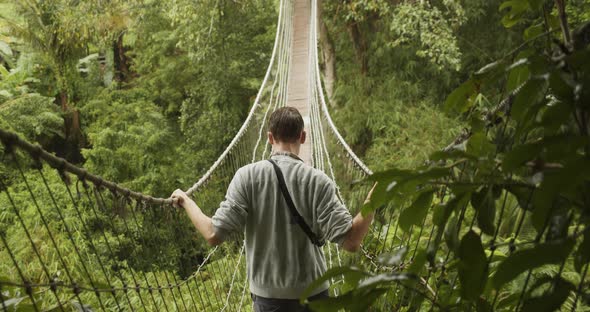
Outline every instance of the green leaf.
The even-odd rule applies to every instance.
[[[578,247],[575,253],[574,258],[574,266],[577,272],[581,273],[584,265],[590,262],[590,231],[586,231],[584,234],[584,237],[581,244]]]
[[[529,144],[524,144],[515,146],[512,150],[505,154],[504,158],[502,162],[502,167],[505,172],[510,172],[516,169],[528,161],[538,157],[542,150],[541,144],[535,143],[531,143]]]
[[[506,309],[509,307],[517,306],[516,305],[521,295],[521,293],[520,292],[516,292],[510,294],[504,298],[500,299],[497,305],[497,311],[501,311],[501,309]]]
[[[519,207],[523,209],[531,211],[533,208],[532,200],[533,194],[533,188],[531,187],[519,186],[511,185],[506,188],[506,190],[513,194],[516,198],[519,204]]]
[[[446,167],[434,167],[432,168],[422,169],[413,171],[409,170],[404,170],[394,169],[376,173],[370,176],[367,180],[379,182],[376,187],[372,195],[371,200],[362,207],[361,212],[365,214],[374,210],[388,202],[394,199],[401,199],[402,201],[410,194],[414,193],[418,185],[433,180],[448,176],[452,168]]]
[[[458,230],[458,223],[457,219],[454,215],[447,224],[446,229],[445,227],[444,238],[446,243],[450,251],[457,252],[458,249],[460,244],[458,236],[459,231]]]
[[[476,311],[479,312],[493,312],[494,310],[491,304],[487,301],[482,298],[478,298],[477,302],[476,303]]]
[[[363,280],[359,284],[359,288],[368,287],[375,288],[379,286],[391,286],[392,282],[396,282],[408,280],[412,279],[415,280],[417,276],[413,274],[401,273],[383,273],[373,276],[369,277]]]
[[[388,289],[369,289],[360,293],[362,294],[357,294],[358,291],[350,292],[343,295],[310,302],[309,305],[313,311],[331,312],[329,311],[337,312],[345,309],[348,311],[359,311],[357,312],[367,311],[371,304],[388,291]]]
[[[496,61],[489,64],[478,70],[473,76],[478,79],[482,82],[487,84],[491,83],[495,83],[498,79],[502,77],[508,65],[507,61],[503,60]]]
[[[488,139],[486,135],[482,132],[477,132],[472,135],[469,139],[467,143],[466,152],[471,155],[481,158],[481,157],[485,157],[491,155],[495,151],[495,147]]]
[[[590,178],[590,160],[580,156],[569,162],[561,169],[554,170],[550,172],[545,172],[543,180],[538,189],[534,192],[532,202],[534,207],[533,211],[532,220],[533,226],[540,232],[553,209],[554,205],[560,206],[564,204],[563,201],[555,201],[559,194],[565,194],[579,186],[586,180]]]
[[[380,182],[388,181],[405,179],[406,178],[413,175],[413,171],[411,170],[406,170],[394,168],[383,171],[374,173],[370,176],[367,179],[371,181]]]
[[[561,71],[554,70],[550,73],[549,78],[549,86],[554,96],[561,101],[568,103],[572,103],[574,100],[574,88],[576,88],[576,83],[569,77],[568,77]]]
[[[569,104],[559,101],[549,103],[552,105],[547,105],[542,114],[540,125],[544,127],[545,135],[551,135],[559,131],[561,126],[569,124],[572,117],[572,108]]]
[[[430,190],[425,192],[420,193],[417,198],[412,204],[412,205],[402,211],[399,220],[399,224],[402,229],[407,232],[412,225],[420,225],[428,212],[434,196],[434,191]]]
[[[438,151],[434,152],[429,156],[429,160],[434,161],[446,160],[467,159],[476,160],[477,158],[472,155],[469,154],[464,151],[456,149],[450,149],[452,150],[444,151]]]
[[[503,16],[502,20],[502,24],[507,28],[512,27],[521,21],[523,16],[529,8],[529,4],[527,0],[513,0],[509,1],[502,3],[499,9],[501,11],[505,9],[509,9],[507,13]]]
[[[524,303],[521,311],[524,312],[552,311],[558,310],[566,299],[567,299],[571,291],[575,290],[575,286],[569,282],[561,278],[557,278],[555,284],[550,291],[540,296],[527,299]]]
[[[439,228],[443,228],[446,224],[452,212],[459,208],[460,208],[467,204],[471,194],[468,191],[467,193],[463,193],[455,195],[455,196],[448,200],[446,204],[438,205],[435,207],[433,215],[433,224],[439,227]]]
[[[525,30],[523,34],[523,40],[527,41],[537,37],[538,36],[544,33],[545,28],[543,23],[540,23],[532,25]]]
[[[539,108],[538,104],[543,100],[548,87],[547,80],[542,77],[538,78],[533,78],[528,80],[516,95],[513,103],[511,112],[514,119],[520,123],[522,123],[525,116],[529,116]]]
[[[543,0],[528,0],[528,3],[531,9],[532,8],[534,10],[540,10],[542,8],[543,4]]]
[[[481,241],[480,236],[472,231],[470,231],[464,235],[461,241],[458,255],[460,260],[458,269],[459,277],[461,284],[461,296],[467,300],[473,301],[477,300],[484,289],[488,274],[487,260]]]
[[[301,296],[300,302],[303,304],[313,291],[324,284],[327,281],[334,277],[342,275],[346,278],[348,278],[357,282],[362,278],[369,274],[355,267],[336,267],[326,271],[323,275],[308,286]]]
[[[422,250],[419,250],[408,268],[407,272],[419,275],[424,267],[425,264],[427,259],[427,254],[426,250],[420,249]]]
[[[494,289],[498,290],[505,284],[511,281],[520,274],[530,269],[533,269],[548,264],[557,264],[563,262],[568,256],[572,250],[575,244],[575,240],[571,239],[561,241],[553,241],[540,244],[533,248],[516,251],[505,260],[498,265],[496,272],[492,278],[492,284]]]
[[[392,266],[400,264],[404,257],[408,249],[407,247],[402,247],[390,253],[385,253],[378,256],[377,261],[381,264],[387,266]]]
[[[476,93],[477,93],[478,87],[474,80],[468,80],[452,92],[447,98],[444,105],[444,109],[447,113],[452,114],[460,114],[466,111],[473,105]]]
[[[512,92],[526,81],[528,80],[530,76],[530,72],[527,66],[521,66],[516,68],[515,68],[510,71],[507,81],[506,86],[508,92]]]
[[[477,220],[479,226],[483,232],[489,235],[493,235],[495,231],[495,218],[496,210],[495,199],[493,195],[491,187],[486,187],[480,191],[472,194],[471,199],[471,203],[473,207],[477,210]]]

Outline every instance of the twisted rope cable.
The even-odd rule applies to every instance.
[[[95,184],[106,188],[118,194],[124,195],[135,199],[144,202],[156,204],[173,204],[172,198],[158,198],[128,189],[116,183],[105,179],[97,175],[90,173],[86,170],[75,165],[60,157],[54,155],[45,150],[41,146],[30,143],[22,139],[15,133],[0,129],[0,140],[8,147],[15,146],[29,153],[35,159],[39,159],[43,160],[53,168],[62,171],[68,172],[77,176],[80,180],[89,181]]]

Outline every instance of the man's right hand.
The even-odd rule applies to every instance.
[[[173,201],[173,205],[176,207],[181,207],[185,208],[188,203],[192,202],[192,199],[185,192],[180,189],[177,189],[172,193],[171,198]]]

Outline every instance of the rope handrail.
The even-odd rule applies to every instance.
[[[87,180],[92,182],[98,186],[102,186],[116,193],[133,198],[140,201],[156,204],[172,204],[173,200],[169,198],[161,198],[155,197],[131,190],[116,183],[105,179],[73,164],[69,162],[65,159],[51,154],[40,146],[26,141],[15,133],[0,129],[0,139],[6,147],[16,146],[29,153],[35,158],[44,160],[52,167],[60,171],[66,171],[75,175],[81,180]]]

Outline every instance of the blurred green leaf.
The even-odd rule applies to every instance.
[[[586,230],[584,234],[583,239],[581,243],[578,247],[574,255],[574,266],[577,272],[582,273],[582,268],[583,270],[584,265],[590,262],[590,231]]]
[[[511,151],[505,154],[504,158],[502,162],[502,167],[504,171],[508,172],[512,171],[516,169],[522,165],[527,161],[531,160],[538,156],[542,150],[542,145],[537,143],[531,143],[529,144],[525,144],[514,146]]]
[[[310,302],[309,305],[313,311],[330,312],[337,312],[345,309],[348,311],[356,311],[360,312],[367,311],[371,304],[381,296],[388,291],[386,289],[358,289],[358,290],[338,296]]]
[[[488,139],[486,135],[482,132],[477,132],[472,135],[467,142],[467,147],[466,152],[471,155],[478,157],[485,157],[491,155],[495,151],[495,147]]]
[[[523,16],[529,8],[529,2],[526,0],[509,0],[511,1],[506,1],[501,4],[499,9],[500,11],[508,9],[508,12],[504,15],[502,19],[502,23],[506,28],[510,28],[522,21]]]
[[[478,298],[477,302],[476,303],[476,311],[479,312],[493,312],[494,310],[492,306],[489,302],[482,298]]]
[[[394,266],[400,264],[404,257],[408,249],[407,247],[402,247],[392,252],[385,253],[378,256],[377,261],[381,264],[387,266]]]
[[[543,77],[536,77],[528,80],[516,95],[512,107],[512,115],[515,120],[522,123],[525,116],[532,116],[529,112],[538,110],[539,106],[538,105],[544,98],[548,87],[547,80]]]
[[[533,208],[532,200],[533,194],[533,188],[529,187],[514,185],[506,186],[506,190],[513,194],[516,198],[518,202],[520,208],[531,211]]]
[[[401,212],[399,219],[399,225],[404,231],[408,231],[412,225],[420,225],[422,221],[425,217],[428,212],[432,202],[434,195],[434,191],[430,190],[429,191],[421,192],[413,203],[408,207]]]
[[[568,297],[571,291],[575,290],[575,286],[569,282],[559,277],[558,277],[553,286],[549,291],[540,296],[536,297],[530,298],[524,301],[521,311],[526,312],[550,311],[554,311],[560,308],[563,303]]]
[[[454,215],[446,225],[444,235],[445,241],[450,250],[454,252],[457,252],[460,244],[458,236],[459,231],[458,226],[458,221],[457,219]]]
[[[459,279],[461,283],[461,296],[467,300],[474,301],[478,299],[485,286],[488,274],[487,259],[483,248],[481,242],[480,236],[473,231],[469,231],[462,237],[458,255],[460,260],[458,269],[459,275]]]
[[[544,2],[543,0],[527,0],[530,7],[534,10],[539,10],[541,9]]]
[[[494,288],[498,290],[505,284],[511,281],[520,274],[528,270],[536,268],[546,264],[556,264],[560,263],[566,259],[572,250],[575,244],[575,240],[571,239],[560,241],[554,241],[543,243],[529,249],[519,250],[515,252],[498,265],[496,272],[492,278],[492,284]]]
[[[516,58],[517,60],[510,66],[506,69],[508,73],[508,78],[506,84],[507,91],[511,92],[528,80],[530,76],[529,65],[529,61],[528,57],[530,57],[532,52],[528,50],[520,52]]]
[[[572,107],[568,103],[557,101],[549,104],[552,105],[547,105],[541,117],[540,125],[544,128],[546,135],[554,135],[559,131],[562,126],[567,126],[570,122],[571,117],[572,119]]]
[[[407,270],[407,272],[419,275],[424,267],[425,264],[427,259],[426,251],[424,250],[419,250],[411,263]]]
[[[489,235],[493,235],[495,231],[495,222],[496,210],[495,199],[493,195],[491,187],[486,187],[479,191],[472,194],[471,199],[471,203],[477,212],[477,220],[479,226],[483,232]]]
[[[306,289],[302,294],[300,298],[301,303],[304,303],[313,291],[324,284],[324,282],[329,281],[331,278],[336,277],[341,275],[345,277],[349,278],[349,280],[358,282],[361,278],[368,276],[369,274],[360,269],[353,267],[336,267],[330,269],[306,288]]]
[[[447,167],[434,167],[425,169],[413,170],[415,171],[394,169],[376,173],[366,178],[369,180],[379,182],[376,187],[373,193],[370,201],[363,206],[361,211],[365,214],[376,209],[396,197],[402,198],[415,192],[418,185],[450,175],[451,168]]]
[[[478,88],[477,83],[473,80],[468,80],[452,92],[447,98],[444,105],[444,109],[447,113],[452,114],[458,114],[462,113],[466,111],[473,105],[474,101]]]

